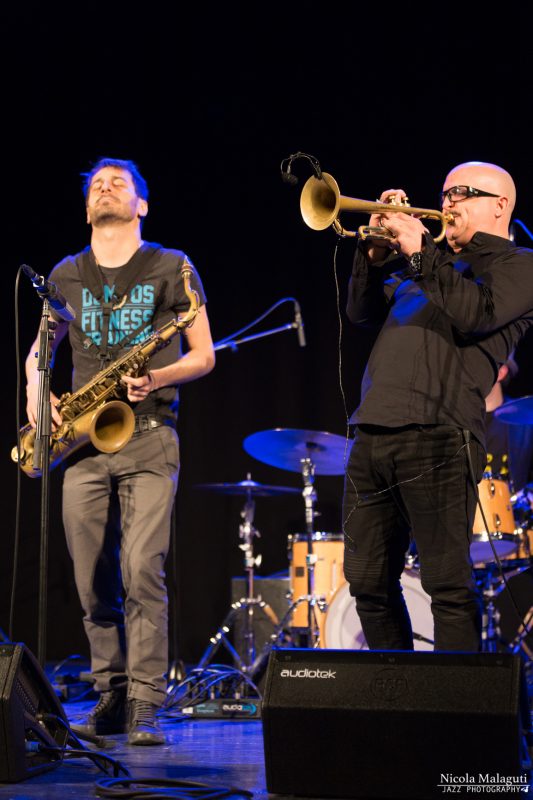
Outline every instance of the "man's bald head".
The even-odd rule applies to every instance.
[[[494,164],[483,162],[466,162],[453,168],[447,176],[443,186],[444,191],[455,186],[467,186],[495,195],[495,197],[470,197],[453,202],[445,198],[442,208],[454,217],[453,222],[448,225],[446,235],[451,248],[458,251],[468,243],[476,231],[484,232],[508,238],[509,225],[516,200],[516,191],[513,179],[507,171]]]

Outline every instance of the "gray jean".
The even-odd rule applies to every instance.
[[[168,615],[164,565],[169,545],[171,512],[176,491],[179,468],[179,451],[177,433],[167,425],[135,435],[119,453],[97,455],[84,458],[66,469],[63,487],[63,518],[68,548],[74,564],[75,579],[84,615],[84,626],[90,645],[92,671],[97,692],[128,685],[128,696],[161,705],[165,698],[168,663]]]

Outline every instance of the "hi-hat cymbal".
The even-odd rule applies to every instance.
[[[245,451],[261,462],[283,469],[301,473],[302,469],[301,460],[307,458],[311,460],[315,468],[315,475],[343,475],[345,470],[345,460],[348,450],[346,437],[330,433],[296,429],[283,429],[279,428],[258,432],[247,437],[243,443]]]
[[[288,494],[301,494],[301,490],[297,488],[281,486],[267,485],[261,484],[251,480],[245,480],[238,483],[215,483],[197,484],[196,488],[203,489],[221,494],[232,495],[244,495],[263,496],[265,497]]]
[[[494,415],[503,422],[509,424],[533,424],[533,396],[525,396],[520,398],[509,400],[494,411]]]

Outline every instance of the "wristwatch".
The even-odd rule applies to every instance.
[[[423,253],[420,251],[415,251],[407,260],[409,267],[409,272],[411,277],[415,280],[423,278],[422,267],[422,259]]]

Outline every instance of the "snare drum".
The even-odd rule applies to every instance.
[[[504,481],[485,477],[478,485],[480,501],[490,529],[491,538],[495,549],[500,558],[505,558],[517,550],[519,543],[518,529],[515,523],[511,501],[511,496],[508,483]],[[494,561],[494,556],[486,529],[479,508],[477,506],[473,529],[473,541],[470,548],[471,557],[474,564],[479,564]]]
[[[347,649],[364,650],[368,648],[363,632],[360,620],[356,611],[355,600],[349,593],[349,587],[347,582],[338,589],[327,610],[324,627],[323,647],[334,649]],[[401,579],[404,596],[411,620],[414,638],[414,650],[433,650],[433,619],[431,611],[430,598],[422,588],[418,571],[411,570],[403,572]]]
[[[516,567],[529,565],[533,557],[533,530],[529,529],[525,530],[520,530],[517,534],[517,547],[515,551],[505,557],[504,562],[506,566],[511,567],[516,566]]]
[[[342,533],[313,532],[312,536],[313,544],[313,553],[317,558],[314,568],[314,592],[317,597],[323,597],[328,604],[337,590],[345,581],[343,570],[344,548],[344,539]],[[291,593],[293,602],[308,594],[308,580],[306,562],[308,544],[307,539],[307,534],[295,534],[288,537],[288,547],[290,583]],[[308,624],[308,601],[302,601],[294,610],[290,624],[294,628],[306,628]],[[322,641],[325,612],[321,611],[317,605],[316,614],[320,635]]]

